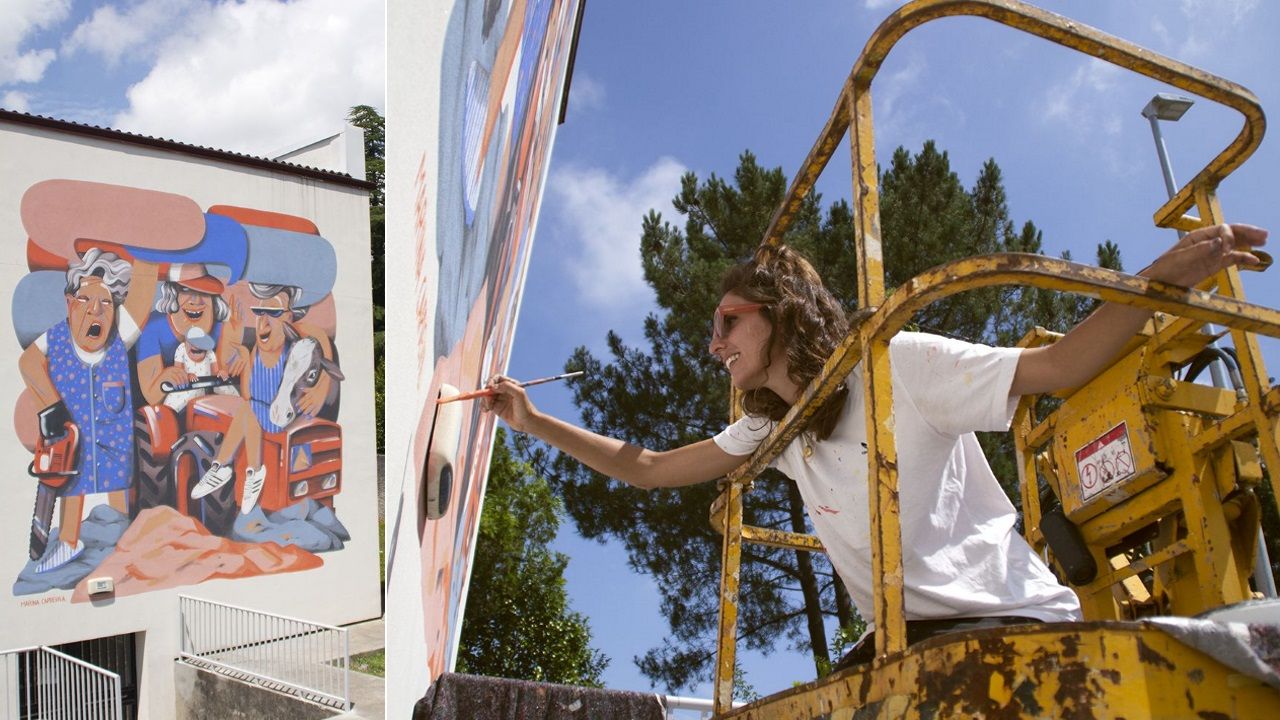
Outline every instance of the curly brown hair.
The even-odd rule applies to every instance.
[[[785,349],[789,379],[804,388],[816,377],[832,352],[849,331],[849,323],[839,302],[826,287],[814,267],[796,251],[784,245],[763,247],[749,260],[730,267],[722,277],[721,294],[732,292],[752,302],[765,304],[761,312],[772,328],[766,357],[770,357],[774,347],[780,344]],[[790,409],[790,404],[770,389],[761,387],[743,393],[743,407],[747,414],[780,421]],[[820,440],[828,439],[838,421],[848,392],[847,386],[842,384],[810,421],[804,430]]]

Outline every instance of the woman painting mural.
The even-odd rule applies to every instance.
[[[1029,349],[992,348],[925,334],[900,332],[890,343],[908,637],[913,642],[923,634],[1019,622],[1078,620],[1081,612],[1076,595],[1059,581],[1014,529],[1016,514],[984,458],[973,431],[1008,430],[1018,397],[1080,386],[1105,369],[1150,316],[1149,310],[1108,303],[1051,346]],[[809,262],[787,247],[765,247],[750,261],[730,268],[724,277],[708,350],[722,362],[735,387],[742,391],[745,416],[713,438],[659,453],[593,433],[539,412],[518,385],[503,376],[490,381],[497,393],[485,405],[518,431],[530,433],[600,472],[641,488],[677,487],[720,478],[742,464],[792,406],[849,329],[844,313]],[[873,593],[863,386],[860,365],[772,464],[798,483],[814,528],[863,617],[870,617]],[[1267,232],[1249,225],[1221,225],[1193,231],[1138,275],[1176,285],[1193,286],[1226,267],[1259,262],[1248,250],[1264,243]],[[871,660],[874,644],[865,636],[841,665]]]

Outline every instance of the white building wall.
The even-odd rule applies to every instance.
[[[412,300],[387,303],[386,326],[426,342],[426,357],[435,357],[434,335],[423,322],[435,317],[439,278],[435,271],[419,278],[412,270],[415,258],[420,256],[435,264],[436,213],[419,209],[422,203],[434,204],[434,197],[415,198],[415,187],[437,187],[440,69],[444,36],[452,2],[421,3],[392,0],[387,5],[387,56],[397,58],[395,66],[388,68],[387,147],[395,149],[386,158],[386,251],[388,260],[386,278],[386,297]],[[420,368],[417,342],[387,342],[385,403],[387,552],[386,625],[395,630],[387,635],[386,717],[407,717],[429,683],[425,629],[424,582],[420,552],[419,489],[416,484],[414,444],[420,432],[419,417],[430,389],[431,367]]]
[[[353,177],[363,179],[365,175],[363,132],[361,128],[345,123],[341,130],[320,140],[279,150],[271,154],[271,158],[275,160],[347,174]]]
[[[367,192],[360,188],[147,147],[0,121],[0,308],[12,308],[15,285],[29,273],[26,260],[27,239],[19,209],[24,191],[39,181],[56,178],[92,181],[168,192],[190,197],[204,210],[217,203],[290,214],[311,219],[336,250],[338,273],[332,292],[337,315],[335,340],[345,378],[342,384],[339,423],[342,429],[343,490],[335,499],[336,513],[353,537],[344,549],[321,554],[324,566],[306,571],[229,580],[211,580],[195,585],[88,602],[71,603],[71,591],[55,591],[14,597],[9,588],[27,561],[28,534],[36,481],[25,472],[32,454],[19,443],[12,429],[0,426],[0,463],[5,469],[0,498],[0,648],[45,645],[126,633],[145,632],[140,670],[141,718],[171,718],[174,706],[172,663],[179,649],[177,595],[185,594],[332,624],[344,624],[376,617],[380,614],[373,384],[372,319]],[[0,408],[7,418],[24,386],[16,363],[20,352],[10,312],[0,314]]]

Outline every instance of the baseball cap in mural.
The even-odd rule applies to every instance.
[[[172,267],[170,271],[170,280],[183,287],[197,292],[215,295],[221,295],[225,289],[224,283],[218,278],[210,274],[203,263],[184,263]]]
[[[215,346],[213,339],[200,328],[192,326],[187,332],[185,339],[194,347],[200,350],[207,351],[213,350]]]

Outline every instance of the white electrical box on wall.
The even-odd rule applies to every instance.
[[[114,585],[112,577],[103,577],[101,578],[93,578],[89,579],[87,584],[88,588],[88,595],[93,595],[106,594],[114,592]]]

